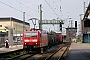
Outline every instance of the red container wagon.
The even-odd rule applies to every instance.
[[[27,51],[36,51],[34,50],[38,51],[37,50],[40,52],[41,52],[41,48],[47,47],[48,45],[48,37],[47,33],[43,32],[39,30],[25,30],[22,36],[22,42],[23,48]]]
[[[60,43],[64,42],[63,41],[63,37],[62,34],[58,33],[57,32],[57,36],[61,37],[60,38]]]

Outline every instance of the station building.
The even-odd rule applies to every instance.
[[[70,27],[66,28],[66,40],[75,41],[76,41],[76,36],[77,28],[73,27]]]
[[[13,35],[15,35],[22,34],[25,29],[30,30],[30,24],[26,22],[24,22],[21,20],[11,17],[2,17],[4,18],[0,18],[0,37],[5,37],[6,36],[7,37],[8,36],[8,32],[9,30],[5,28],[6,25],[11,26],[13,30]],[[0,38],[0,40],[1,40],[1,39]]]

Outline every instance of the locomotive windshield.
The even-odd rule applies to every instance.
[[[37,37],[38,33],[37,35],[37,32],[27,32],[23,35],[26,37]]]

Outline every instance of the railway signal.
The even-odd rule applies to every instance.
[[[62,22],[60,22],[60,31],[62,31]]]

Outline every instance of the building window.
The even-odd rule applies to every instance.
[[[3,26],[1,25],[0,25],[1,28]]]

